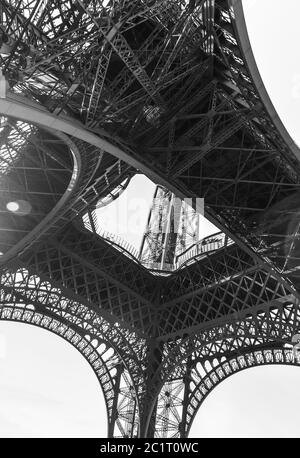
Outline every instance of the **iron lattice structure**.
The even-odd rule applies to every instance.
[[[199,241],[199,232],[200,212],[204,208],[193,208],[193,199],[188,199],[188,201],[182,201],[167,189],[157,185],[154,195],[152,207],[149,214],[146,230],[143,239],[139,255],[139,260],[147,267],[152,270],[169,271],[174,269],[184,254],[191,250],[191,246],[197,246]]]
[[[0,0],[0,66],[2,70],[0,107],[1,225],[0,237],[1,253],[1,319],[28,323],[48,329],[73,344],[89,362],[101,385],[107,406],[109,437],[186,437],[199,407],[214,387],[228,376],[249,367],[266,364],[298,364],[289,345],[294,334],[299,333],[299,269],[300,263],[299,232],[300,152],[283,127],[267,95],[255,64],[247,34],[240,0],[19,0]],[[151,272],[127,249],[100,236],[94,227],[93,212],[98,203],[103,205],[117,196],[136,172],[143,172],[164,189],[180,198],[204,198],[206,217],[221,229],[221,234],[192,249],[182,264],[166,275]],[[90,231],[82,221],[89,214]]]

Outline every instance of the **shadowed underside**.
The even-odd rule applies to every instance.
[[[109,436],[133,437],[137,436],[186,437],[199,406],[216,384],[236,371],[259,364],[298,364],[287,345],[299,330],[299,278],[300,256],[298,215],[300,184],[300,153],[281,123],[267,95],[253,59],[240,0],[193,0],[187,1],[123,0],[106,2],[78,0],[10,1],[2,0],[0,12],[0,65],[9,89],[0,101],[1,126],[1,211],[0,215],[1,319],[32,323],[49,329],[74,344],[91,364],[99,380],[107,404]],[[84,214],[92,215],[97,203],[115,198],[116,190],[123,189],[134,174],[140,171],[181,198],[205,198],[205,215],[233,241],[197,254],[194,259],[169,275],[154,275],[123,248],[109,243],[98,235],[91,216],[89,232],[83,224]],[[8,204],[17,203],[19,207],[12,212]]]

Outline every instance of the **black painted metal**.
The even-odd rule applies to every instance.
[[[203,400],[218,382],[239,370],[261,364],[298,364],[287,345],[299,330],[299,230],[300,154],[280,122],[263,87],[252,56],[239,0],[111,0],[107,2],[76,0],[1,0],[0,5],[0,64],[10,92],[0,100],[1,124],[0,129],[1,205],[0,224],[1,262],[0,319],[26,322],[49,329],[72,343],[90,362],[101,384],[107,405],[109,436],[133,437],[138,436],[185,437]],[[110,244],[96,233],[92,215],[96,204],[112,200],[138,170],[124,162],[124,158],[180,197],[200,197],[205,199],[206,216],[226,234],[225,242],[211,250],[201,251],[172,273],[152,275],[129,251],[116,244]],[[3,110],[18,96],[19,105],[42,115],[48,110],[56,122],[55,127],[41,128],[42,120],[25,123],[21,112]],[[116,147],[98,148],[82,139],[83,131]],[[30,204],[29,210],[12,212],[5,205],[21,199]],[[67,135],[61,125],[66,120],[74,122],[73,135]],[[81,219],[89,214],[90,232]]]

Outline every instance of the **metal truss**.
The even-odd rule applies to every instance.
[[[212,323],[222,317],[232,315],[234,316],[244,309],[256,307],[260,304],[265,304],[282,297],[287,294],[287,289],[281,284],[269,273],[260,270],[256,268],[239,274],[237,273],[230,279],[219,280],[217,283],[207,283],[204,287],[196,288],[189,293],[179,297],[162,305],[159,315],[159,331],[161,336],[165,339],[184,334],[186,330],[195,331],[198,327],[202,327],[204,323],[208,322]]]
[[[214,365],[207,361],[204,366],[199,363],[191,370],[187,371],[187,375],[180,379],[167,382],[164,386],[159,397],[156,416],[157,420],[155,437],[166,438],[184,438],[188,436],[192,425],[196,415],[203,402],[206,398],[217,385],[230,376],[240,371],[248,368],[266,365],[290,365],[299,366],[299,360],[295,360],[291,349],[269,349],[259,349],[242,353],[229,359],[218,360],[218,358],[214,358]]]
[[[178,198],[167,189],[157,186],[155,191],[151,210],[149,214],[147,226],[141,246],[139,257],[140,262],[149,269],[165,271],[172,270],[176,263],[177,258],[184,252],[199,241],[199,220],[201,208],[193,208],[193,203],[191,199],[184,201]]]
[[[84,302],[100,306],[113,316],[115,321],[122,320],[123,323],[142,334],[150,334],[153,326],[153,304],[155,297],[154,279],[146,270],[142,271],[137,264],[126,257],[98,237],[86,231],[82,232],[74,227],[70,227],[62,237],[45,244],[40,244],[38,248],[33,255],[22,257],[23,263],[38,273],[43,273],[65,287]]]
[[[134,339],[135,350],[132,349],[133,336],[116,328],[103,319],[90,309],[72,299],[65,297],[60,289],[43,280],[35,275],[30,275],[26,269],[19,269],[4,272],[1,278],[1,319],[27,323],[47,329],[63,338],[75,346],[90,364],[98,379],[102,389],[107,408],[108,422],[108,435],[133,437],[137,435],[138,419],[138,392],[143,387],[135,385],[141,378],[141,374],[138,374],[140,364],[134,363],[138,371],[132,376],[126,367],[133,367],[131,357],[135,358],[140,352],[141,345]]]
[[[0,98],[0,158],[1,186],[0,213],[1,319],[30,323],[52,331],[74,345],[89,362],[99,381],[106,401],[109,437],[186,437],[201,403],[219,382],[239,370],[263,364],[297,364],[288,345],[299,330],[299,232],[300,152],[283,127],[267,95],[255,65],[246,31],[240,0],[130,0],[100,2],[96,0],[2,0],[0,6],[0,63],[7,91]],[[100,236],[93,213],[97,206],[104,206],[119,196],[135,173],[145,173],[157,183],[160,201],[151,213],[141,257],[136,256],[120,243]],[[176,240],[161,235],[169,224],[174,198],[204,198],[205,215],[223,231],[197,243],[195,216],[182,212],[174,221]],[[19,202],[17,212],[6,207],[9,202]]]
[[[164,383],[158,399],[156,416],[158,419],[156,433],[157,437],[186,437],[198,410],[204,400],[214,387],[227,377],[240,370],[259,365],[268,364],[292,364],[299,365],[299,359],[294,357],[291,347],[291,339],[299,330],[299,302],[288,296],[269,305],[258,307],[255,312],[241,314],[227,324],[221,324],[213,326],[192,337],[178,340],[176,345],[170,343],[167,351],[168,359],[173,361],[173,370],[169,367],[170,373],[168,381]],[[165,370],[169,366],[165,362]]]

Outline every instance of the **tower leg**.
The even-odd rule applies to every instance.
[[[148,369],[145,375],[146,388],[142,404],[142,408],[140,414],[140,437],[154,437],[155,433],[156,425],[156,419],[157,395],[154,394],[156,390],[153,384],[154,378],[157,373],[159,367],[162,360],[162,349],[161,344],[157,344],[154,340],[151,346],[149,346],[148,351]]]
[[[115,424],[118,417],[118,404],[120,389],[120,385],[121,377],[123,370],[123,368],[121,364],[117,366],[117,372],[115,380],[114,395],[112,410],[111,416],[110,417],[108,421],[108,438],[110,438],[114,437]]]
[[[189,396],[190,392],[189,387],[191,379],[191,368],[189,364],[187,367],[187,372],[183,379],[184,387],[184,392],[182,406],[183,404],[181,421],[179,425],[179,430],[180,438],[185,438],[187,437],[186,426],[187,416],[187,412]]]

